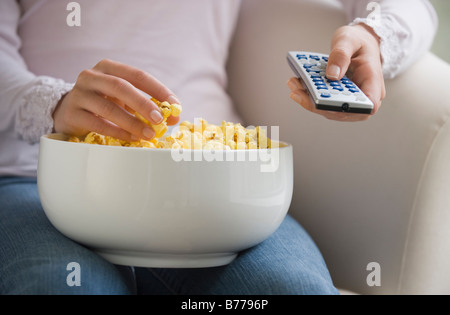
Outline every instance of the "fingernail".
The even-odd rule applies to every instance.
[[[150,139],[154,139],[153,138],[155,134],[153,130],[151,128],[145,127],[143,130],[143,134],[146,138]]]
[[[153,123],[158,124],[162,122],[163,121],[163,117],[159,111],[157,110],[153,110],[150,114],[150,116],[153,121]]]
[[[173,95],[171,95],[168,99],[167,101],[171,104],[180,104],[180,102],[177,97],[176,97]]]
[[[339,66],[335,65],[330,65],[328,68],[327,73],[326,73],[328,78],[334,79],[338,79],[340,75],[341,70]]]

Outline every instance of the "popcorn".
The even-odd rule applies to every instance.
[[[170,104],[167,102],[160,102],[152,97],[152,101],[158,105],[163,115],[163,122],[158,125],[152,125],[144,118],[140,114],[136,113],[136,117],[153,128],[155,132],[155,138],[150,141],[142,140],[135,142],[129,142],[102,135],[95,132],[91,132],[82,140],[77,137],[69,137],[70,142],[115,146],[148,148],[159,149],[182,149],[205,150],[250,150],[271,148],[272,144],[270,139],[267,136],[266,130],[260,127],[252,128],[245,128],[240,124],[223,121],[221,126],[210,124],[205,119],[200,119],[198,124],[194,124],[190,122],[186,121],[181,122],[177,131],[169,136],[162,138],[167,131],[167,118],[171,116],[178,117],[182,111],[180,104]]]
[[[154,98],[152,100],[160,109],[163,115],[163,121],[158,125],[153,125],[141,115],[139,113],[135,113],[135,116],[146,124],[150,126],[155,132],[155,138],[160,138],[166,133],[168,128],[167,125],[167,118],[172,115],[172,116],[177,117],[180,115],[182,110],[180,104],[170,104],[166,101],[161,103],[161,102]]]
[[[100,134],[91,132],[91,133],[88,134],[84,140],[85,143],[89,143],[102,145],[106,145],[105,136],[104,136]]]

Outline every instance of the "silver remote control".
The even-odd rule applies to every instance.
[[[345,76],[340,80],[331,80],[326,77],[325,73],[328,61],[328,55],[310,52],[298,51],[289,51],[287,58],[288,62],[295,74],[302,80],[310,95],[317,109],[322,110],[342,112],[366,114],[371,114],[373,110],[374,106],[372,102],[349,78]]]

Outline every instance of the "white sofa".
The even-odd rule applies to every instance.
[[[242,10],[229,60],[229,91],[247,125],[280,126],[280,138],[295,145],[295,189],[291,213],[309,231],[321,250],[337,287],[361,294],[450,294],[450,66],[430,53],[425,56],[405,73],[393,80],[387,81],[387,96],[379,113],[365,123],[342,123],[330,121],[306,111],[290,99],[286,81],[293,75],[285,59],[287,50],[329,51],[331,37],[337,27],[347,23],[344,14],[334,0],[297,1],[293,0],[244,0]],[[366,268],[371,261],[380,264],[381,286],[369,286],[366,280],[370,272]]]

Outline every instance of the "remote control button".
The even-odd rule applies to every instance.
[[[326,98],[330,98],[331,96],[331,94],[329,93],[323,93],[322,92],[321,97]]]
[[[335,81],[336,82],[330,82],[330,85],[334,87],[341,87],[341,84],[339,82]]]
[[[339,86],[335,86],[334,88],[333,86],[333,90],[336,90],[341,92],[344,91],[344,88],[343,88]]]
[[[324,56],[324,57],[321,58],[326,62],[330,61],[329,60],[329,58]]]
[[[314,78],[312,79],[317,78],[323,79],[322,78],[320,75],[315,74],[311,74],[311,78]]]
[[[320,59],[320,57],[316,55],[311,55],[309,56],[310,58],[311,59],[319,61]]]
[[[304,64],[303,66],[305,69],[309,69],[313,67],[314,65],[309,63],[308,64]]]
[[[318,85],[317,90],[328,90],[328,87],[326,86],[319,86]]]
[[[355,88],[350,88],[349,91],[353,93],[355,93],[359,92],[359,90]]]

